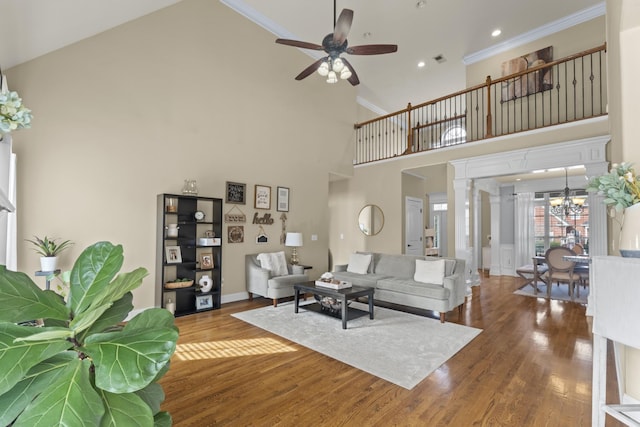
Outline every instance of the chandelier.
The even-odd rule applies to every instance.
[[[567,170],[565,167],[565,181],[566,185],[563,193],[564,197],[558,197],[550,199],[550,212],[555,215],[563,215],[567,217],[572,214],[581,214],[583,211],[583,206],[585,202],[585,198],[573,197],[571,195],[571,191],[568,185],[568,177]]]

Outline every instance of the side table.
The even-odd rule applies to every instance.
[[[59,269],[54,270],[56,271],[36,271],[35,274],[37,276],[42,276],[46,277],[46,290],[50,290],[50,280],[49,276],[59,274],[61,270]]]

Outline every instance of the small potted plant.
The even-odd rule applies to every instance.
[[[68,240],[58,243],[56,239],[52,239],[45,236],[41,238],[34,236],[34,240],[28,239],[25,240],[35,245],[34,251],[41,255],[40,262],[41,260],[41,271],[46,272],[52,272],[56,270],[57,264],[57,256],[63,251],[74,244],[72,241]]]

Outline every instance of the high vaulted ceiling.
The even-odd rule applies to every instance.
[[[462,89],[466,85],[464,61],[472,61],[532,40],[539,34],[543,35],[603,14],[605,4],[599,0],[481,0],[395,0],[337,0],[338,14],[344,7],[354,10],[353,24],[348,39],[349,45],[374,44],[398,44],[398,53],[372,56],[347,56],[361,78],[358,93],[363,102],[386,111],[395,111],[405,107],[408,102],[416,104]],[[0,0],[0,67],[8,68],[175,3],[179,0]],[[291,38],[320,44],[324,36],[333,31],[333,2],[329,0],[219,0],[272,32],[275,37]],[[498,27],[503,33],[494,39],[490,33]],[[441,54],[447,61],[438,64],[433,58]],[[291,80],[301,71],[292,65]],[[425,68],[417,68],[418,61],[426,61]],[[314,73],[308,79],[323,78]],[[278,46],[282,49],[296,49],[288,46]]]

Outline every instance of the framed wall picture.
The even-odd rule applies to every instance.
[[[228,229],[228,243],[242,243],[244,240],[244,226],[229,226]]]
[[[203,269],[210,269],[214,268],[214,266],[213,257],[211,252],[204,252],[200,254],[200,268]]]
[[[246,184],[242,183],[231,182],[227,181],[226,184],[226,203],[242,204],[246,204]]]
[[[271,187],[262,185],[255,185],[255,203],[254,207],[257,209],[264,209],[268,210],[271,209]]]
[[[277,211],[282,212],[289,212],[289,188],[277,186]]]
[[[165,251],[166,261],[168,264],[181,263],[182,263],[181,250],[180,246],[165,246]]]
[[[202,310],[209,309],[213,308],[213,300],[212,295],[196,295],[196,310]]]

